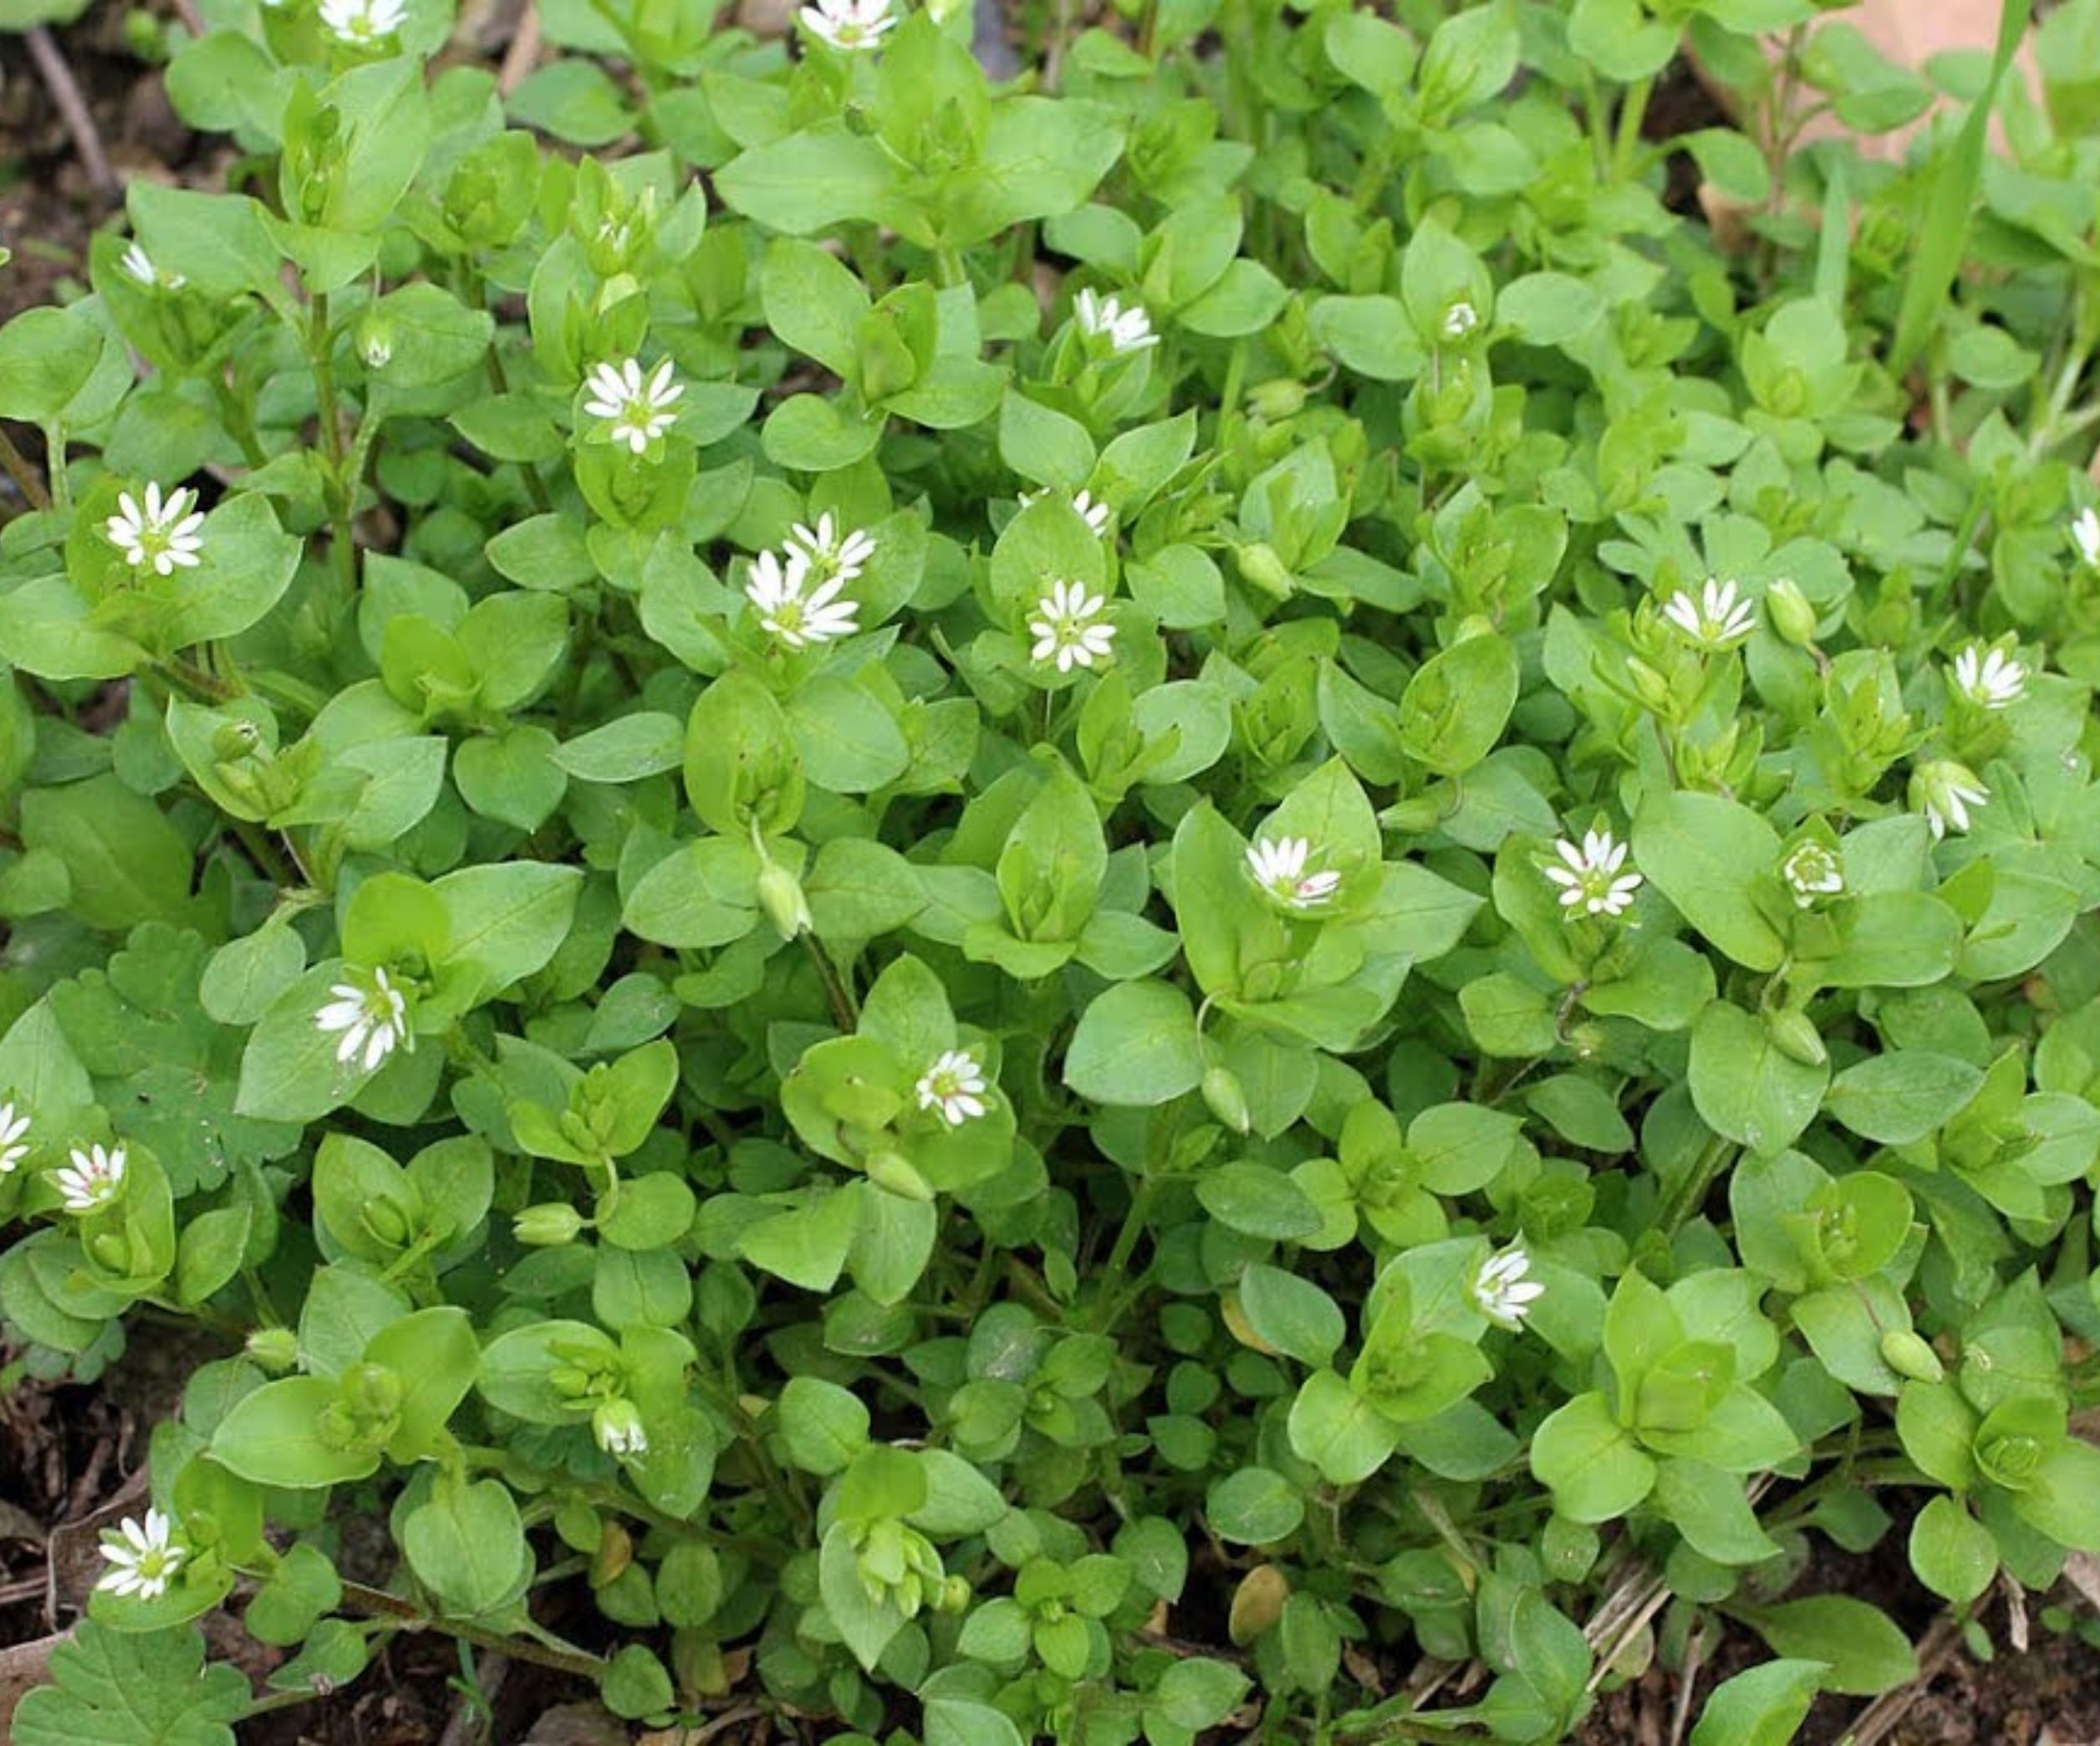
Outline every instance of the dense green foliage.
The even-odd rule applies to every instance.
[[[246,1700],[189,1622],[234,1595],[287,1697],[354,1680],[386,1634],[419,1621],[595,1675],[618,1714],[655,1720],[756,1702],[799,1737],[1184,1746],[1220,1724],[1282,1738],[1562,1738],[1602,1688],[1725,1623],[1774,1651],[1708,1706],[1695,1746],[1783,1742],[1817,1692],[1878,1692],[1914,1672],[1904,1633],[1866,1600],[1798,1587],[1812,1550],[1904,1534],[1917,1578],[1967,1625],[1998,1575],[2039,1589],[2100,1534],[2100,1455],[2072,1427],[2099,1396],[2090,1187],[2100,1161],[2100,522],[2085,466],[2100,415],[2100,0],[2070,0],[2045,24],[2043,104],[1983,56],[1935,64],[1947,92],[1902,167],[1794,135],[1812,107],[1867,134],[1917,120],[1936,93],[1802,0],[1399,1],[1390,18],[1328,0],[1150,0],[995,87],[968,53],[966,11],[838,0],[761,43],[681,0],[540,0],[553,58],[505,101],[486,69],[446,63],[450,0],[201,0],[209,31],[171,45],[175,102],[239,148],[224,193],[136,183],[76,299],[0,329],[0,417],[40,431],[48,495],[0,530],[0,1314],[29,1374],[94,1378],[149,1322],[217,1340],[152,1445],[153,1514],[113,1534],[92,1621],[22,1712],[23,1742],[227,1741]],[[1744,121],[1650,144],[1648,99],[1686,39]],[[399,1558],[385,1591],[338,1570],[353,1515],[383,1519]],[[1455,1696],[1399,1683],[1421,1657],[1481,1667]],[[1663,197],[1702,177],[1742,246]],[[532,1616],[548,1582],[571,1589],[562,1643]]]

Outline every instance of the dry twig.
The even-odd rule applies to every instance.
[[[59,110],[90,181],[103,197],[114,201],[120,193],[120,186],[106,156],[99,134],[79,88],[58,43],[47,26],[36,25],[25,33],[24,39],[41,78]]]

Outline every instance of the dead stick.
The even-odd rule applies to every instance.
[[[27,44],[41,77],[63,119],[91,182],[104,197],[115,200],[121,188],[104,154],[99,135],[82,94],[60,48],[48,28],[38,24],[24,33]]]
[[[542,40],[541,27],[534,0],[528,0],[502,62],[498,74],[498,91],[507,99],[534,69],[539,55]]]

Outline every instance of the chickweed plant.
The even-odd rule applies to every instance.
[[[223,192],[135,182],[72,300],[0,329],[0,410],[19,497],[0,537],[0,1308],[22,1376],[93,1381],[136,1340],[181,1340],[194,1373],[150,1446],[150,1503],[110,1528],[88,1617],[15,1723],[23,1746],[212,1746],[245,1716],[352,1686],[395,1632],[426,1628],[593,1680],[612,1712],[657,1726],[753,1709],[788,1740],[1185,1746],[1220,1728],[1280,1741],[1562,1740],[1607,1688],[1735,1632],[1756,1661],[1704,1703],[1695,1746],[1783,1742],[1818,1693],[1876,1694],[1917,1671],[1905,1629],[1846,1586],[1843,1558],[1889,1537],[1973,1643],[2100,1536],[2092,1185],[2100,1154],[2100,497],[2087,472],[2100,425],[2100,0],[2066,0],[2042,24],[2038,91],[2006,75],[2028,9],[2013,0],[1998,52],[1901,70],[1809,0],[1144,0],[988,83],[960,4],[818,0],[764,41],[683,0],[541,0],[551,59],[512,93],[451,54],[448,0],[203,0],[166,74],[183,116],[230,141]],[[1686,48],[1741,122],[1650,140],[1650,93]],[[262,1692],[204,1657],[198,1617],[223,1606],[283,1656]]]

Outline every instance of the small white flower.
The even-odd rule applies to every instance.
[[[857,602],[841,595],[846,578],[840,574],[821,583],[804,598],[803,590],[812,572],[806,553],[790,547],[785,563],[773,552],[762,553],[754,562],[746,584],[746,595],[758,612],[760,625],[790,649],[799,649],[852,635],[857,629]]]
[[[939,1056],[916,1083],[916,1091],[920,1109],[935,1111],[949,1126],[957,1126],[986,1114],[988,1084],[974,1055],[967,1051],[951,1049]]]
[[[368,982],[349,980],[331,986],[329,992],[334,998],[318,1009],[314,1016],[315,1027],[324,1034],[340,1034],[335,1058],[345,1064],[362,1055],[361,1067],[367,1073],[376,1070],[397,1045],[413,1046],[409,1033],[406,1000],[383,967],[373,969]],[[357,974],[346,969],[346,977]]]
[[[1156,345],[1158,336],[1153,333],[1147,314],[1142,307],[1134,304],[1125,310],[1116,296],[1098,297],[1090,288],[1078,292],[1073,309],[1080,329],[1090,336],[1108,338],[1113,351],[1123,355]]]
[[[624,442],[637,457],[675,424],[675,405],[683,396],[683,386],[675,380],[673,364],[666,358],[645,381],[639,360],[630,358],[619,364],[601,363],[594,366],[584,385],[591,396],[583,408],[587,414],[612,421],[612,439]]]
[[[0,1102],[0,1177],[12,1173],[30,1151],[25,1139],[32,1126],[31,1119],[26,1112],[18,1113],[13,1101]]]
[[[156,1600],[165,1592],[188,1556],[188,1549],[171,1538],[172,1524],[166,1514],[150,1507],[143,1522],[125,1517],[115,1532],[104,1530],[99,1550],[111,1567],[96,1583],[96,1590],[145,1600]]]
[[[1472,1284],[1470,1291],[1476,1309],[1490,1321],[1507,1330],[1517,1330],[1546,1289],[1543,1284],[1527,1278],[1531,1264],[1527,1253],[1519,1245],[1491,1257],[1481,1267]]]
[[[2100,570],[2100,512],[2087,505],[2072,523],[2071,536],[2085,564],[2091,568]]]
[[[1478,312],[1469,300],[1461,299],[1452,304],[1447,311],[1441,324],[1441,331],[1445,339],[1455,342],[1463,340],[1479,326]]]
[[[1709,577],[1696,600],[1689,591],[1680,590],[1673,595],[1663,609],[1665,617],[1691,641],[1707,651],[1717,651],[1730,648],[1748,637],[1755,625],[1756,610],[1753,603],[1739,597],[1736,584]]]
[[[647,1453],[650,1442],[638,1410],[624,1397],[602,1402],[594,1412],[592,1422],[594,1437],[601,1449],[619,1459],[636,1458]]]
[[[1254,881],[1277,899],[1294,909],[1308,910],[1330,900],[1340,888],[1341,875],[1331,870],[1309,873],[1305,870],[1312,847],[1307,838],[1287,837],[1274,840],[1259,839],[1249,845],[1245,855]]]
[[[1999,649],[1983,650],[1972,644],[1958,653],[1953,669],[1955,687],[1971,702],[1991,712],[2004,709],[2024,696],[2028,676],[2026,667]]]
[[[874,537],[863,530],[843,532],[828,511],[818,517],[814,528],[798,523],[793,528],[786,543],[790,555],[800,552],[812,572],[849,582],[857,579],[877,549]]]
[[[324,24],[342,42],[354,46],[366,47],[396,32],[406,18],[405,0],[321,0],[319,12]]]
[[[120,1193],[126,1165],[126,1149],[120,1144],[107,1148],[97,1142],[84,1151],[74,1147],[70,1152],[71,1165],[50,1173],[52,1182],[59,1190],[65,1211],[84,1215],[98,1212],[115,1201]]]
[[[1820,898],[1841,895],[1846,890],[1842,865],[1837,855],[1822,843],[1808,840],[1796,845],[1782,863],[1781,874],[1798,907],[1812,908]]]
[[[801,7],[798,16],[807,29],[835,48],[849,52],[869,51],[879,48],[881,37],[899,21],[889,0],[814,0],[814,3]]]
[[[1951,761],[1939,760],[1926,764],[1914,773],[1910,787],[1913,805],[1924,814],[1935,840],[1943,837],[1950,829],[1960,833],[1970,828],[1971,809],[1980,809],[1990,799],[1990,791],[1966,767]]]
[[[135,569],[150,566],[162,578],[171,574],[176,567],[196,567],[202,543],[198,531],[206,518],[196,507],[196,493],[186,488],[175,489],[164,498],[158,483],[146,485],[142,503],[128,492],[120,493],[119,513],[105,521],[106,536]]]
[[[1082,488],[1071,498],[1071,507],[1097,536],[1107,537],[1112,523],[1113,512],[1106,503],[1095,502],[1087,490]],[[1025,509],[1049,496],[1048,487],[1036,491],[1022,493],[1018,499],[1021,505]]]
[[[1116,627],[1100,620],[1107,604],[1105,596],[1089,594],[1083,584],[1075,581],[1053,582],[1050,593],[1037,602],[1036,616],[1027,621],[1027,629],[1034,639],[1030,658],[1036,662],[1053,661],[1059,673],[1068,672],[1074,666],[1088,667],[1110,656]]]
[[[122,268],[128,275],[147,289],[179,289],[187,283],[185,276],[178,273],[165,273],[157,268],[140,244],[135,241],[128,245],[121,259]]]
[[[1616,842],[1608,828],[1587,831],[1580,846],[1564,838],[1553,845],[1563,865],[1547,865],[1543,870],[1547,879],[1562,888],[1559,902],[1571,921],[1579,913],[1618,916],[1631,906],[1634,893],[1644,881],[1640,873],[1620,873],[1628,855],[1628,845]]]

